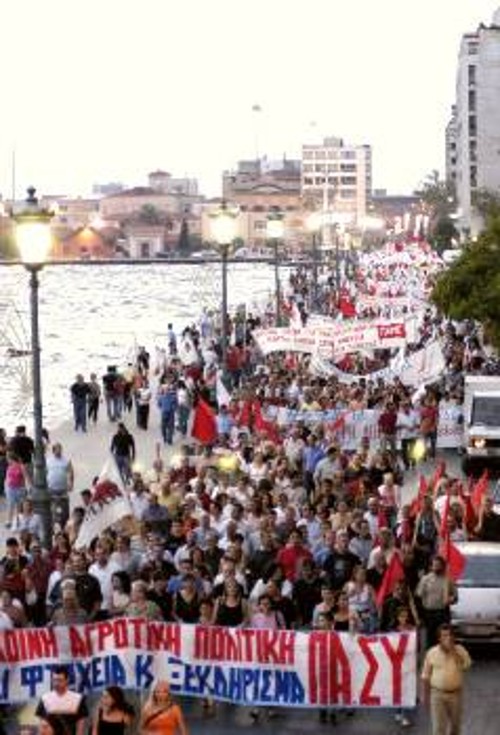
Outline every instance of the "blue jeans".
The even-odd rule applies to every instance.
[[[105,397],[108,419],[111,421],[116,421],[120,419],[122,414],[123,406],[123,400],[121,395],[116,395],[106,394]]]
[[[120,455],[115,454],[115,458],[116,462],[120,475],[122,479],[125,484],[130,480],[132,475],[131,466],[131,461],[128,456]]]
[[[73,402],[74,417],[75,423],[75,430],[78,430],[80,428],[84,431],[86,431],[87,419],[87,408],[86,399],[75,399]]]
[[[171,445],[173,442],[173,438],[175,427],[175,412],[170,412],[166,413],[161,413],[161,430],[162,436],[164,443]]]

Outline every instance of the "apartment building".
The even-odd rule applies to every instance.
[[[500,191],[500,8],[494,14],[491,25],[481,24],[475,32],[463,34],[460,46],[456,83],[456,119],[454,123],[456,131],[456,181],[458,224],[463,237],[477,234],[483,224],[474,204],[475,194],[481,190],[487,190],[498,195]]]
[[[321,209],[330,212],[333,218],[338,213],[344,221],[349,221],[354,225],[360,222],[366,215],[372,189],[372,153],[370,145],[352,145],[345,143],[341,137],[327,137],[317,144],[305,144],[302,148],[302,165],[301,190],[304,206],[308,209]]]

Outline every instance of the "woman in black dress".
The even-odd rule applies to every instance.
[[[236,580],[230,579],[225,582],[223,594],[217,599],[214,612],[214,624],[226,627],[241,627],[248,622],[248,609],[246,601],[243,599],[240,586]]]
[[[95,718],[92,727],[91,735],[124,735],[127,729],[132,722],[134,717],[134,711],[132,707],[126,700],[122,689],[117,686],[109,686],[103,692]]]

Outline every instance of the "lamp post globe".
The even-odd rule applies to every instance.
[[[41,515],[43,526],[43,540],[47,546],[51,547],[53,526],[51,508],[51,502],[47,484],[45,449],[43,438],[43,414],[39,322],[39,273],[47,260],[51,245],[51,235],[50,224],[53,213],[40,207],[34,188],[30,188],[23,208],[13,213],[16,242],[22,262],[29,274],[30,296],[32,373],[33,394],[34,446],[33,471],[33,500],[35,511]]]

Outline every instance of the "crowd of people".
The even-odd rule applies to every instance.
[[[347,631],[370,634],[382,631],[422,630],[422,651],[435,646],[456,599],[456,586],[440,548],[444,538],[500,540],[500,520],[487,493],[480,507],[472,507],[470,489],[450,473],[436,451],[440,404],[443,400],[461,403],[464,372],[481,370],[486,358],[475,324],[447,322],[429,310],[422,316],[421,335],[431,331],[442,338],[447,367],[440,381],[416,393],[399,380],[354,380],[347,385],[335,377],[317,377],[310,372],[310,356],[276,354],[263,358],[251,338],[262,319],[249,315],[226,322],[231,337],[225,372],[221,373],[221,345],[217,327],[207,316],[176,337],[170,324],[167,345],[154,364],[144,347],[123,374],[111,366],[101,382],[79,376],[71,389],[76,429],[86,431],[88,422],[99,420],[99,404],[104,400],[109,421],[118,423],[111,445],[133,509],[133,516],[120,520],[81,550],[74,545],[96,487],[76,488],[73,470],[60,445],[46,446],[50,488],[61,509],[53,539],[43,539],[41,523],[29,498],[33,442],[21,426],[12,437],[0,432],[0,482],[5,488],[12,532],[0,563],[0,628],[64,625],[121,617],[235,627]],[[179,447],[169,463],[157,456],[143,472],[134,471],[133,429],[126,426],[126,413],[135,410],[137,429],[149,431],[149,406],[158,406],[162,442]],[[338,422],[304,420],[304,413],[335,409],[356,410],[379,408],[378,438],[365,436],[355,449],[344,447]],[[180,709],[171,703],[167,683],[160,682],[140,714],[141,733],[186,732]],[[111,686],[90,718],[93,735],[124,732],[134,717],[120,691]],[[201,405],[212,428],[206,440],[193,442],[189,429]],[[63,732],[50,714],[50,696],[37,709],[43,735]],[[268,407],[283,406],[298,412],[299,420],[281,426],[269,418]],[[403,577],[384,595],[384,577],[394,555],[401,561]],[[423,478],[413,493],[404,476],[418,465]],[[67,690],[67,671],[54,671],[54,683]],[[395,715],[400,727],[411,725],[411,713],[402,710]],[[83,699],[73,733],[88,716]],[[318,718],[335,722],[338,714],[321,710]],[[210,700],[203,700],[204,711],[214,715],[217,706]],[[294,276],[302,291],[312,287],[310,280]],[[389,353],[376,352],[374,358],[381,365],[389,361]],[[249,715],[257,721],[262,710],[252,709]],[[430,679],[429,663],[423,677]]]

